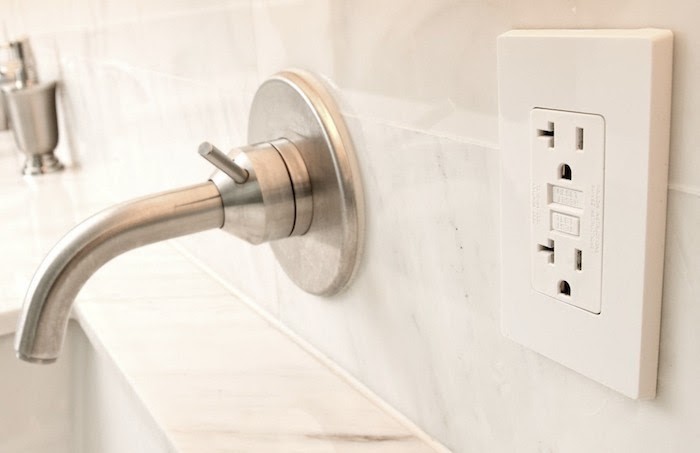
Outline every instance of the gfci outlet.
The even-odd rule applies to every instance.
[[[672,63],[672,33],[666,30],[643,29],[639,30],[515,30],[500,36],[498,43],[499,119],[501,150],[501,265],[502,327],[504,335],[580,373],[635,399],[655,396],[658,354],[665,229]]]
[[[600,313],[601,306],[602,231],[603,213],[605,134],[605,119],[600,115],[535,108],[530,113],[530,169],[532,198],[531,215],[531,236],[532,256],[531,271],[533,288],[545,295],[596,314]]]

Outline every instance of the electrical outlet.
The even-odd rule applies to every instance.
[[[531,237],[532,253],[532,287],[541,293],[598,315],[601,309],[602,228],[603,212],[605,133],[604,117],[597,115],[537,108],[530,112],[531,189],[532,197]]]
[[[499,131],[501,146],[501,322],[504,335],[580,373],[635,399],[655,396],[658,355],[665,230],[673,34],[668,30],[643,29],[639,30],[513,30],[498,39]]]

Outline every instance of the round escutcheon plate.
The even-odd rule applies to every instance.
[[[272,242],[271,246],[280,264],[286,273],[299,287],[313,294],[329,296],[337,293],[346,287],[353,277],[360,259],[364,227],[362,190],[352,143],[341,114],[324,84],[310,74],[296,70],[289,70],[277,74],[263,83],[256,93],[250,112],[248,138],[250,144],[285,138],[297,147],[307,167],[311,184],[313,210],[311,224],[307,233]]]

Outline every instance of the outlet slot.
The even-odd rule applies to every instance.
[[[537,129],[537,136],[547,141],[548,148],[553,149],[554,147],[554,127],[555,127],[553,122],[548,122],[547,129]]]
[[[584,129],[580,127],[576,127],[575,137],[576,143],[576,147],[577,151],[583,151],[584,147]]]
[[[546,244],[538,244],[537,249],[538,247],[538,252],[547,254],[547,263],[554,265],[554,240],[548,239]]]
[[[573,179],[572,178],[572,172],[571,167],[567,164],[561,164],[560,166],[559,173],[560,179],[569,180]]]
[[[559,282],[559,294],[566,296],[571,296],[571,289],[570,285],[567,281],[563,280]]]
[[[578,249],[575,249],[575,256],[576,270],[578,271],[582,271],[582,251]]]

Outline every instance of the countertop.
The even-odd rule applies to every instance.
[[[324,357],[206,271],[174,243],[164,242],[129,252],[108,263],[90,279],[79,295],[73,313],[95,348],[112,361],[178,452],[227,451],[286,451],[419,452],[447,451]],[[94,212],[138,194],[102,181],[109,180],[110,168],[97,165],[36,178],[23,178],[17,174],[19,162],[14,152],[0,151],[0,247],[4,253],[0,278],[0,335],[13,333],[24,293],[33,273],[48,250],[72,226]]]

